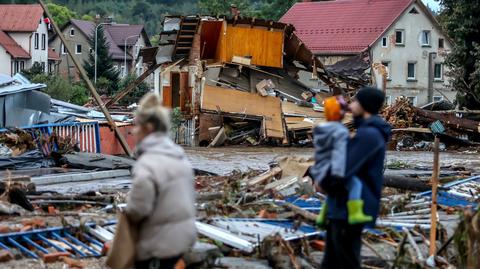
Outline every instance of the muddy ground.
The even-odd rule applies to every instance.
[[[234,170],[248,171],[249,170],[267,170],[270,162],[278,156],[291,155],[306,157],[313,157],[313,148],[295,148],[289,147],[283,148],[230,147],[226,148],[185,148],[187,154],[194,167],[200,169],[224,175],[229,173]],[[433,152],[421,152],[389,151],[387,154],[387,163],[404,163],[414,167],[416,166],[427,167],[432,166],[433,156]],[[480,161],[479,154],[475,152],[441,152],[440,159],[442,166],[463,166],[468,169],[472,169],[477,172],[480,172]]]

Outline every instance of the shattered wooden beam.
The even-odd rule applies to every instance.
[[[457,117],[453,114],[444,114],[426,110],[414,107],[413,110],[415,112],[416,116],[419,120],[429,121],[432,122],[438,120],[448,127],[478,133],[480,133],[480,122],[472,120]]]
[[[63,35],[61,30],[53,19],[51,14],[46,6],[42,0],[37,1],[42,7],[45,13],[50,20],[53,26],[55,31],[62,42],[80,74],[80,75],[87,85],[87,87],[106,118],[108,123],[110,127],[115,133],[121,145],[125,152],[129,156],[133,156],[133,153],[124,137],[117,127],[115,122],[112,118],[109,112],[106,108],[100,96],[96,90],[94,86],[88,77],[85,70],[82,65],[76,57],[74,51],[68,43]]]
[[[136,78],[136,80],[129,84],[125,89],[120,92],[116,93],[116,95],[104,105],[108,108],[119,101],[123,98],[133,90],[139,85],[150,75],[157,69],[162,65],[160,64],[153,64],[148,67],[148,68],[142,75]]]
[[[133,82],[127,86],[124,90],[116,94],[116,95],[104,106],[109,107],[119,101],[123,98],[133,90],[141,83],[151,74],[162,65],[160,64],[154,64],[149,67],[144,73]],[[160,75],[160,77],[166,72],[170,70],[172,68],[177,65],[182,61],[183,61],[183,58],[182,58],[169,66],[162,71]]]

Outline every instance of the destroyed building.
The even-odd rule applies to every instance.
[[[325,69],[323,65],[295,34],[292,25],[271,21],[249,18],[219,18],[192,16],[180,17],[165,17],[164,30],[160,35],[160,43],[158,47],[143,49],[141,53],[145,62],[155,69],[160,66],[155,72],[155,91],[162,97],[164,105],[171,108],[179,108],[186,120],[176,137],[178,142],[189,145],[215,145],[244,143],[253,144],[265,143],[282,144],[303,143],[311,139],[311,130],[314,124],[323,121],[321,102],[324,96],[333,93],[349,93],[366,82],[352,76],[338,76]],[[324,91],[311,89],[298,81],[298,74],[300,70],[310,71],[328,86]]]

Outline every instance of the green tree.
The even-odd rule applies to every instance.
[[[47,88],[43,91],[52,97],[52,98],[68,102],[79,105],[83,105],[87,102],[89,97],[87,88],[82,84],[78,83],[72,84],[67,80],[60,76],[52,75],[41,74],[37,74],[30,80],[34,83],[41,83],[46,84]]]
[[[31,80],[36,76],[38,75],[45,74],[45,72],[43,68],[40,63],[36,62],[32,65],[32,67],[31,68],[22,70],[21,73],[23,75],[28,79]]]
[[[104,34],[103,27],[99,27],[97,33],[97,83],[101,82],[103,88],[105,86],[105,94],[112,94],[118,90],[119,77],[120,71],[115,67],[111,56],[109,53],[109,45]],[[84,63],[84,67],[90,79],[94,82],[95,70],[95,53],[90,53],[88,60]],[[92,33],[89,39],[89,43],[91,48],[95,48],[95,33]],[[107,80],[106,84],[104,80]]]
[[[450,70],[448,73],[451,84],[459,93],[457,97],[457,101],[460,107],[470,109],[478,109],[480,106],[480,15],[480,0],[441,0],[442,10],[439,19],[449,35],[453,40],[455,44],[453,49],[448,55],[446,59],[446,65]]]
[[[76,13],[67,8],[67,7],[53,3],[48,3],[47,6],[48,10],[51,12],[53,19],[59,26],[63,26],[64,25],[71,19],[76,17]]]
[[[262,0],[259,4],[259,6],[256,13],[256,17],[265,19],[274,20],[278,20],[299,0]]]
[[[143,82],[139,85],[132,91],[126,96],[118,102],[122,105],[130,105],[134,103],[138,103],[141,97],[146,94],[149,90],[149,88],[147,84]],[[137,79],[136,75],[132,74],[128,74],[126,77],[121,80],[119,89],[122,90],[124,89],[134,81]]]
[[[228,0],[230,1],[224,0],[199,0],[198,3],[201,12],[215,16],[220,15],[230,15],[230,6],[234,3],[240,11],[242,16],[250,16],[254,14],[252,9],[252,5],[251,1],[247,0]]]

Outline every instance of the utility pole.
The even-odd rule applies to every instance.
[[[66,40],[60,29],[54,20],[43,1],[39,0],[38,2],[42,7],[48,18],[50,19],[55,31],[58,35],[67,51],[67,52],[71,57],[74,64],[78,70],[82,79],[86,82],[87,86],[93,97],[96,102],[105,116],[111,128],[115,133],[122,147],[127,155],[131,157],[133,156],[133,153],[129,146],[124,137],[117,127],[115,122],[112,118],[109,112],[106,108],[100,96],[96,90],[94,86],[88,77],[83,67],[73,52],[67,44]]]

